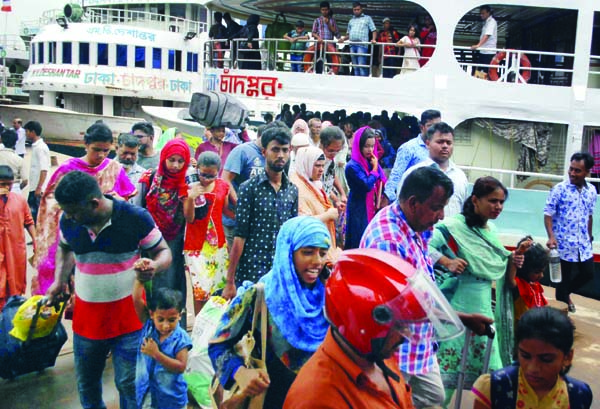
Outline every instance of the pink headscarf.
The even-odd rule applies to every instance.
[[[377,210],[376,203],[378,202],[387,179],[381,166],[379,165],[376,172],[379,177],[373,189],[367,193],[366,200],[367,220],[370,221],[374,216]],[[363,134],[367,129],[373,129],[367,126],[365,126],[358,129],[353,136],[353,144],[352,148],[351,159],[360,164],[367,174],[370,174],[372,170],[368,161],[362,154],[361,150],[360,141]],[[375,148],[374,153],[376,153],[380,147],[380,145],[373,132],[373,137],[375,140]]]
[[[310,134],[309,126],[308,126],[307,122],[302,119],[297,119],[293,124],[291,129],[292,135],[294,135],[298,133],[304,133],[308,135]]]

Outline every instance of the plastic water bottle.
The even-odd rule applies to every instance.
[[[200,183],[199,177],[196,168],[190,165],[187,171],[186,170],[185,181],[190,189],[196,185]],[[200,194],[195,201],[195,207],[200,207],[206,205],[206,200],[203,194]]]
[[[554,248],[550,250],[549,255],[550,261],[549,259],[549,264],[550,280],[555,283],[558,283],[562,281],[562,277],[561,270],[559,253],[557,249]]]

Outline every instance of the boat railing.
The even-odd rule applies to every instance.
[[[475,76],[485,73],[482,77],[499,82],[510,82],[524,84],[530,82],[551,85],[571,86],[571,76],[573,72],[572,63],[575,53],[566,53],[526,50],[495,48],[480,48],[476,51],[496,54],[489,65],[475,61],[473,50],[469,47],[454,46],[455,54],[461,67],[467,74]]]
[[[11,87],[20,88],[22,87],[23,79],[23,74],[19,73],[7,73],[6,78],[6,82],[5,84],[4,74],[1,70],[0,73],[0,88],[7,87]]]
[[[600,85],[598,85],[598,81],[600,80],[600,55],[591,55],[590,60],[589,75],[593,76],[594,80],[589,86],[592,88],[600,88]]]
[[[27,51],[28,47],[28,43],[23,40],[17,35],[0,35],[0,49],[19,51]]]
[[[400,70],[400,59],[405,58],[429,60],[429,57],[418,57],[384,54],[385,45],[401,48],[395,43],[352,42],[348,41],[342,43],[331,40],[319,42],[312,40],[299,40],[298,42],[306,44],[303,50],[292,50],[288,48],[289,40],[278,38],[258,39],[260,45],[259,50],[247,49],[247,39],[219,40],[209,40],[205,42],[204,55],[204,61],[205,67],[222,68],[241,68],[246,63],[260,63],[263,70],[306,72],[329,74],[338,73],[343,66],[349,72],[350,67],[359,68],[366,68],[369,72],[369,76],[384,76],[384,70]],[[350,52],[345,46],[359,45],[367,47],[367,51],[360,53]],[[352,56],[362,57],[366,60],[367,64],[351,64]],[[435,46],[423,45],[422,48],[435,48]],[[260,51],[260,54],[248,53],[248,51]],[[298,60],[292,59],[293,55],[302,57]],[[378,71],[372,69],[374,65],[380,66]]]
[[[64,12],[63,9],[50,9],[52,10],[47,10],[42,13],[42,16],[37,19],[29,20],[25,20],[21,22],[19,35],[26,37],[32,37],[39,33],[40,29],[44,26],[49,24],[55,21],[57,17],[64,16]]]
[[[188,19],[161,14],[143,11],[90,7],[86,7],[85,12],[86,20],[92,23],[107,24],[121,24],[139,26],[173,32],[190,33],[199,33],[207,31],[207,23]]]
[[[540,190],[549,190],[556,184],[566,179],[566,175],[561,175],[533,172],[519,171],[503,169],[468,166],[459,165],[459,167],[468,174],[470,183],[480,176],[495,176],[510,188],[518,188]],[[586,182],[600,183],[600,178],[586,178]]]

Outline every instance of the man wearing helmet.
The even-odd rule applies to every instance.
[[[371,221],[364,233],[360,244],[360,248],[375,248],[400,256],[415,268],[421,271],[434,282],[433,264],[428,253],[428,243],[431,238],[433,225],[444,218],[444,209],[453,193],[453,182],[440,170],[429,167],[423,167],[415,170],[407,176],[399,193],[398,199],[380,211]],[[399,365],[403,375],[412,389],[413,401],[416,408],[441,407],[446,397],[436,356],[437,345],[433,328],[430,322],[423,322],[411,326],[412,335],[411,342],[402,344],[399,350]],[[479,335],[485,334],[486,326],[493,321],[481,315],[459,313],[461,320],[471,329]]]
[[[343,251],[326,285],[325,312],[331,327],[322,345],[301,369],[286,398],[284,409],[323,408],[381,409],[386,408],[414,409],[410,389],[399,371],[397,359],[391,358],[400,345],[412,337],[411,326],[422,321],[432,322],[439,339],[448,339],[460,335],[464,329],[458,318],[434,283],[408,263],[396,256],[376,249]],[[370,274],[363,273],[368,269]]]

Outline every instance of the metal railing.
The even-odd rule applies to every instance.
[[[23,74],[16,74],[18,73],[12,74],[8,73],[6,77],[6,83],[4,83],[4,79],[3,72],[0,71],[0,87],[11,87],[20,88],[22,87],[23,79]]]
[[[313,40],[298,40],[305,45],[304,49],[291,51],[288,47],[290,40],[276,38],[256,39],[260,45],[258,50],[246,48],[247,39],[219,40],[209,40],[205,43],[204,54],[205,67],[222,68],[244,68],[244,63],[260,63],[261,69],[269,70],[305,72],[328,74],[350,73],[350,69],[366,68],[369,76],[383,76],[386,70],[394,70],[394,75],[405,69],[398,63],[403,59],[427,60],[431,57],[415,57],[396,54],[391,55],[384,52],[385,46],[397,47],[399,52],[401,47],[394,43],[348,42],[340,43],[334,40],[327,40],[320,42]],[[367,47],[367,52],[351,52],[349,47],[353,45]],[[362,63],[358,61],[352,62],[352,57],[364,59]],[[422,48],[436,48],[431,45],[421,45]],[[260,58],[258,53],[252,54],[247,51],[261,51]],[[292,59],[293,55],[303,57],[299,60]],[[376,62],[379,69],[377,73],[373,68]],[[379,50],[378,56],[374,53]],[[338,48],[343,44],[344,48]],[[415,70],[413,67],[407,70]]]
[[[473,50],[469,47],[455,46],[454,51],[461,68],[470,75],[475,75],[486,70],[487,79],[500,82],[511,82],[523,84],[528,82],[541,83],[548,85],[571,85],[571,76],[573,72],[572,61],[568,64],[567,59],[572,59],[575,55],[571,53],[564,53],[524,50],[489,48],[482,48],[475,50],[479,52],[487,51],[495,54],[490,64],[485,64],[475,61]],[[469,56],[472,61],[467,61]]]
[[[199,33],[207,31],[207,23],[161,14],[143,11],[90,7],[86,7],[85,12],[85,19],[91,23],[108,24],[121,24],[138,26],[167,31],[186,33],[190,32]]]
[[[510,170],[504,169],[467,166],[459,165],[458,167],[467,173],[474,172],[480,172],[485,175],[494,176],[501,180],[506,179],[505,176],[508,177],[508,182],[504,181],[509,188],[527,188],[528,185],[532,186],[537,184],[544,185],[549,188],[553,186],[553,184],[560,182],[566,179],[567,175],[561,175],[541,173]],[[600,178],[593,178],[587,177],[586,182],[600,183]],[[472,178],[468,178],[470,182],[474,182]],[[519,186],[517,186],[517,179],[519,179]],[[534,178],[532,179],[525,179],[527,178]]]
[[[27,51],[29,43],[21,39],[19,35],[0,35],[0,49],[12,50],[19,51]]]
[[[94,7],[86,7],[82,20],[86,22],[102,24],[118,24],[136,26],[143,26],[149,28],[167,31],[186,33],[193,32],[197,34],[207,31],[207,23],[161,14],[143,11],[128,10]],[[63,9],[47,10],[39,19],[23,21],[21,24],[20,35],[33,35],[37,33],[42,26],[49,24],[54,23],[57,17],[64,16]]]

